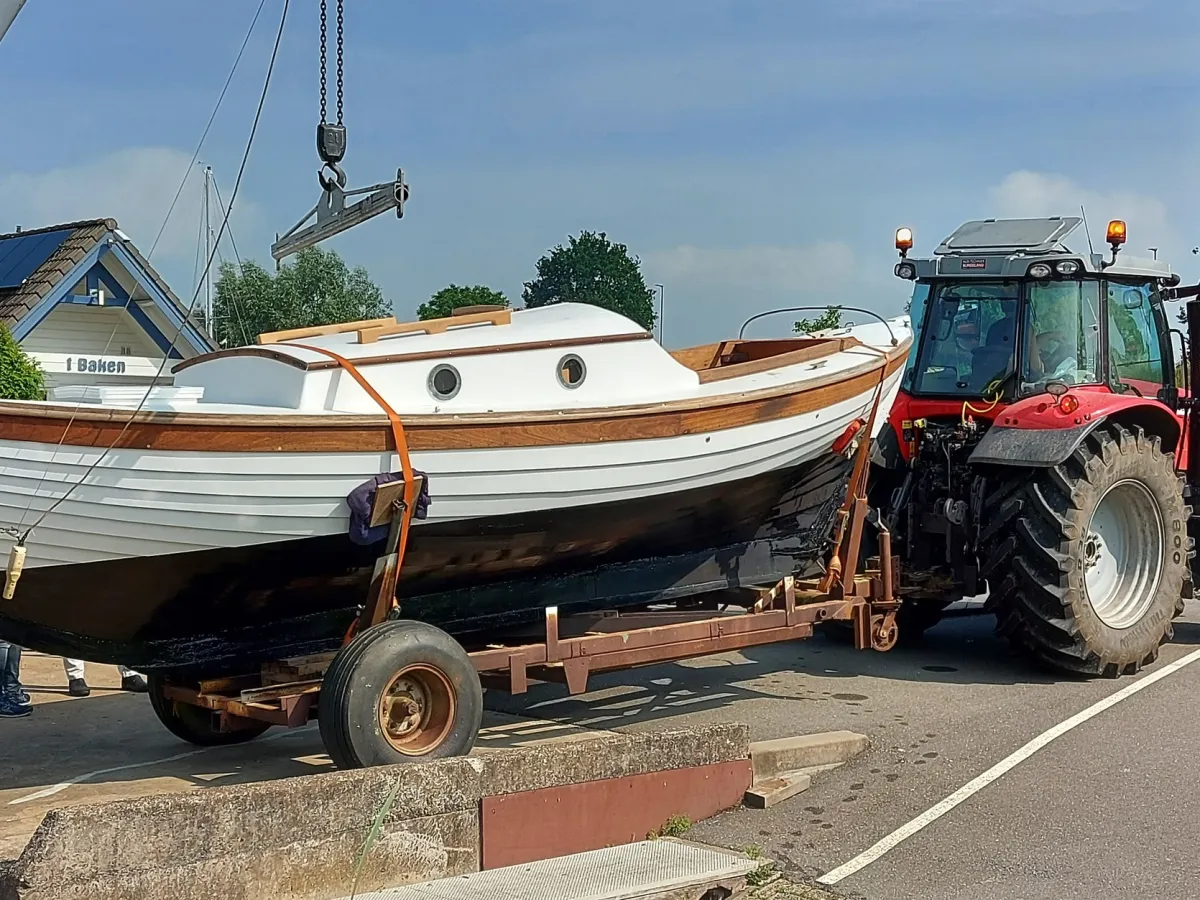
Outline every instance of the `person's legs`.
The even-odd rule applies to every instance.
[[[122,690],[139,693],[143,693],[148,692],[148,686],[146,678],[140,673],[124,666],[118,665],[117,667],[122,680],[121,685]]]
[[[63,658],[64,667],[68,680],[68,692],[71,696],[80,697],[90,696],[90,689],[85,680],[85,666],[83,660]]]
[[[8,718],[26,716],[30,714],[32,707],[19,681],[19,672],[21,653],[20,647],[7,642],[0,642],[0,717]]]

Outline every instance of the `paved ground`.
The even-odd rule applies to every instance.
[[[690,722],[747,721],[757,739],[844,728],[869,734],[873,749],[841,769],[820,775],[807,793],[767,812],[737,810],[694,828],[689,838],[740,848],[759,844],[794,880],[812,879],[841,865],[937,803],[1036,736],[1133,681],[1073,681],[1033,673],[991,636],[989,619],[973,616],[949,620],[930,632],[923,648],[881,654],[855,651],[821,638],[593,679],[592,692],[572,699],[558,686],[536,686],[523,699],[489,695],[492,727],[481,740],[483,747],[578,735],[577,728],[643,730]],[[837,891],[874,900],[974,900],[1149,895],[1166,900],[1195,897],[1194,837],[1200,830],[1200,763],[1195,762],[1195,731],[1200,722],[1200,663],[1182,669],[1079,726],[839,885]],[[198,751],[173,739],[154,719],[144,697],[100,689],[84,701],[67,698],[61,663],[29,654],[23,673],[40,707],[30,719],[1,722],[4,766],[0,767],[0,857],[15,855],[47,807],[187,787],[305,774],[329,765],[314,729],[276,733],[241,747]],[[1200,604],[1193,604],[1157,668],[1200,647]],[[117,685],[115,671],[95,666],[88,674],[94,685]]]
[[[1039,675],[1014,659],[991,634],[991,619],[975,616],[948,620],[930,632],[922,649],[863,654],[822,639],[646,670],[637,681],[596,678],[595,686],[614,685],[573,700],[548,687],[524,704],[505,704],[512,711],[618,729],[655,728],[674,720],[749,722],[756,739],[847,727],[870,735],[873,749],[841,769],[818,776],[808,792],[769,811],[736,810],[694,828],[689,838],[740,848],[759,844],[793,876],[814,878],[842,864],[937,803],[1039,734],[1129,684],[1132,679],[1077,681]],[[867,868],[836,885],[838,890],[876,900],[969,900],[1146,896],[1174,900],[1196,897],[1195,835],[1200,832],[1200,767],[1195,750],[1200,720],[1200,667],[1197,662],[1073,730]],[[1192,604],[1156,668],[1196,650],[1200,643],[1200,604]]]

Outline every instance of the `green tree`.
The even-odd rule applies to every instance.
[[[274,276],[252,260],[239,267],[227,262],[221,265],[214,298],[214,320],[210,332],[221,346],[232,347],[255,343],[259,333],[384,317],[392,314],[392,308],[363,267],[349,268],[336,252],[313,246],[299,252],[293,262],[284,264]]]
[[[422,320],[449,317],[456,308],[479,305],[497,305],[507,307],[509,303],[505,295],[484,285],[464,286],[451,284],[432,295],[429,301],[421,304],[417,310],[418,319]]]
[[[533,308],[561,302],[574,302],[595,305],[624,315],[647,330],[652,330],[656,318],[653,306],[653,292],[648,289],[640,270],[640,260],[630,255],[625,245],[611,242],[604,232],[596,233],[584,231],[578,237],[570,236],[568,246],[558,246],[537,261],[537,277],[524,285],[523,297],[526,307]]]
[[[44,374],[36,362],[23,351],[6,327],[0,326],[0,399],[31,400],[40,400],[45,398],[45,383]]]
[[[809,334],[824,330],[836,329],[842,326],[842,311],[840,307],[830,306],[822,313],[813,319],[804,318],[794,323],[794,332],[802,334]]]

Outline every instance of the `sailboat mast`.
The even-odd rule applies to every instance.
[[[205,166],[204,175],[204,196],[203,207],[205,242],[205,326],[210,334],[214,334],[213,313],[212,280],[211,274],[213,249],[212,244],[213,233],[211,228],[210,205],[210,196],[212,177],[212,171],[211,166]]]

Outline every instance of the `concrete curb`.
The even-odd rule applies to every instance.
[[[755,782],[744,796],[744,805],[756,809],[767,809],[808,789],[811,785],[811,775],[806,773],[792,773]]]
[[[865,735],[847,731],[835,731],[752,743],[749,749],[756,781],[771,779],[797,771],[841,764],[868,749],[870,742]]]
[[[512,844],[514,815],[535,812],[559,844],[572,850],[597,849],[613,839],[639,841],[673,814],[697,821],[738,803],[752,780],[748,728],[741,725],[720,725],[654,733],[604,735],[596,739],[491,752],[479,757],[447,759],[405,766],[331,772],[267,782],[228,786],[51,810],[0,884],[0,900],[204,900],[217,896],[227,900],[317,900],[468,873],[482,868],[491,848],[498,859],[528,851]],[[363,858],[356,885],[354,868],[374,819],[382,821],[378,837]]]

